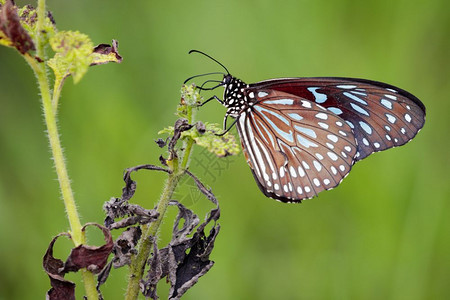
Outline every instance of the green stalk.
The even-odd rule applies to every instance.
[[[192,154],[192,148],[194,143],[194,139],[189,139],[185,144],[183,148],[185,149],[182,162],[181,163],[181,169],[186,169],[189,164],[189,161]],[[191,106],[187,106],[187,114],[188,124],[192,124],[195,118],[195,114],[196,110],[193,110]]]
[[[70,225],[71,236],[75,246],[86,243],[85,236],[81,229],[82,228],[75,202],[65,162],[57,126],[56,113],[52,106],[52,101],[50,88],[46,70],[46,66],[44,62],[38,62],[28,54],[25,54],[24,57],[33,70],[37,79],[41,96],[45,122],[47,129],[48,137],[54,163],[67,215]],[[45,60],[44,30],[43,29],[46,16],[45,0],[38,0],[37,15],[37,37],[35,42],[36,46],[37,56],[43,60]],[[90,272],[84,269],[81,272],[85,287],[86,295],[89,300],[98,300],[98,295],[96,288],[96,283],[94,275]]]
[[[125,300],[134,300],[138,298],[140,289],[139,284],[143,276],[146,264],[153,246],[152,239],[156,237],[169,203],[176,188],[181,178],[184,174],[184,170],[187,168],[192,151],[194,141],[190,139],[184,147],[185,149],[181,162],[176,158],[168,162],[172,172],[169,176],[165,184],[163,191],[157,204],[157,210],[159,214],[158,220],[142,227],[142,231],[141,242],[138,247],[138,254],[133,258],[129,268],[129,280],[125,298]],[[190,124],[192,124],[194,116],[192,109],[193,108],[188,106],[188,120]]]
[[[183,173],[177,173],[179,172],[170,174],[165,186],[163,192],[157,205],[157,210],[160,214],[157,220],[149,225],[143,225],[143,232],[138,249],[138,254],[134,257],[128,271],[130,272],[128,285],[125,298],[127,300],[132,300],[137,299],[140,290],[139,285],[144,273],[145,266],[153,245],[151,238],[156,236],[158,230],[168,206],[168,204]]]

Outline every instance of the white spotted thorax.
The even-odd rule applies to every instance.
[[[228,74],[229,75],[225,75],[223,80],[224,88],[223,104],[227,109],[226,116],[230,116],[237,119],[241,112],[245,110],[254,103],[254,98],[251,98],[249,94],[248,96],[245,91],[249,88],[249,85],[238,79]]]

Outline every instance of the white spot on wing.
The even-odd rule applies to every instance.
[[[318,178],[314,178],[313,181],[314,183],[317,187],[320,186],[320,182]]]
[[[304,161],[302,161],[302,164],[305,169],[308,170],[310,169],[309,165]]]
[[[322,168],[322,166],[318,161],[314,160],[313,162],[314,166],[318,172],[320,172]]]
[[[317,115],[316,113],[316,118],[324,120],[327,120],[328,118],[328,116],[324,113],[318,113]]]
[[[393,115],[386,113],[385,115],[390,123],[394,124],[396,121],[396,117],[393,116]]]
[[[300,177],[304,177],[305,176],[305,172],[301,166],[298,166],[298,172],[300,176]]]
[[[289,169],[291,176],[295,178],[297,177],[297,174],[295,170],[291,165],[289,168]]]
[[[389,109],[392,109],[392,102],[388,100],[385,99],[381,99],[380,101],[382,105]]]
[[[318,125],[321,127],[325,129],[328,129],[329,127],[329,125],[325,123],[321,122],[318,122]]]
[[[308,108],[312,108],[312,106],[310,102],[309,101],[301,100],[302,104],[303,107]]]
[[[338,85],[335,87],[343,89],[352,89],[358,87],[354,85]]]
[[[335,143],[338,141],[338,137],[332,134],[328,134],[327,137],[328,139]]]
[[[258,97],[261,98],[262,98],[268,95],[268,93],[261,91],[259,92],[258,93]]]
[[[327,154],[333,161],[337,161],[338,159],[337,155],[335,153],[328,151]]]

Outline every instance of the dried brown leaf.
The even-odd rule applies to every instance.
[[[22,55],[32,50],[35,50],[35,46],[32,39],[28,33],[23,27],[20,22],[20,19],[18,13],[18,9],[11,0],[7,0],[5,4],[1,6],[0,15],[0,44],[4,44],[8,46],[16,48]]]
[[[43,258],[43,267],[45,271],[48,275],[50,279],[50,283],[52,287],[47,293],[47,299],[52,300],[75,300],[75,284],[63,278],[66,272],[64,269],[64,263],[62,260],[58,259],[53,256],[53,248],[56,241],[61,235],[68,236],[70,239],[70,234],[66,233],[61,233],[52,239],[45,254]]]
[[[83,232],[87,226],[95,226],[102,230],[105,240],[105,244],[101,246],[97,246],[81,245],[75,248],[73,248],[64,266],[64,271],[67,272],[71,271],[75,272],[82,268],[86,268],[90,271],[96,274],[101,272],[101,271],[105,266],[107,262],[109,255],[112,251],[114,245],[112,237],[110,231],[105,227],[96,223],[88,223],[82,228]]]

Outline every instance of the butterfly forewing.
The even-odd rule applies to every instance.
[[[335,187],[349,172],[353,163],[357,150],[356,142],[350,126],[340,117],[321,106],[304,98],[283,92],[269,89],[260,89],[256,90],[248,89],[248,93],[253,93],[256,100],[249,108],[241,113],[237,125],[246,158],[261,189],[267,196],[287,202],[297,202],[303,199],[310,198],[323,190]]]
[[[265,89],[271,89],[284,92],[310,100],[324,107],[344,120],[351,127],[358,145],[358,152],[355,160],[360,160],[375,152],[402,145],[411,140],[423,126],[425,119],[425,107],[416,97],[405,91],[396,87],[379,82],[359,79],[343,78],[287,78],[264,81],[249,85],[256,90]]]

